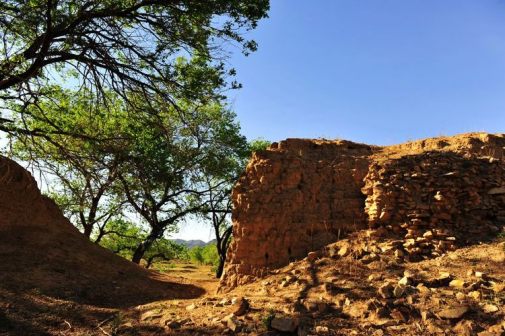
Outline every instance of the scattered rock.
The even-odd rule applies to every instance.
[[[394,320],[390,319],[381,319],[377,321],[373,324],[377,327],[387,327],[396,326],[397,324],[398,323]]]
[[[119,333],[123,333],[127,334],[132,332],[134,329],[133,324],[129,322],[122,324],[118,327],[117,332]]]
[[[314,329],[317,335],[326,335],[330,333],[330,331],[328,327],[324,326],[316,326]]]
[[[427,331],[431,334],[439,334],[443,333],[445,334],[444,328],[438,323],[433,320],[428,320],[427,323]]]
[[[174,321],[170,321],[164,325],[170,329],[175,330],[173,329],[178,329],[182,326],[181,325],[179,322],[172,320]]]
[[[229,329],[235,332],[240,330],[242,326],[242,324],[240,320],[239,320],[234,316],[230,318],[229,318],[227,322],[227,325]]]
[[[496,187],[498,188],[493,188],[488,191],[489,196],[490,195],[494,195],[505,194],[505,187]]]
[[[292,333],[293,332],[297,329],[299,322],[297,318],[281,317],[276,317],[272,319],[271,324],[272,329],[283,332],[288,332]]]
[[[307,260],[312,262],[313,261],[314,261],[320,258],[321,257],[321,253],[319,252],[309,252],[307,258]]]
[[[393,292],[394,297],[398,298],[402,296],[405,292],[406,285],[398,285],[394,287]]]
[[[349,246],[346,245],[344,246],[338,251],[338,255],[341,257],[345,257],[349,255],[351,251]]]
[[[475,276],[478,278],[486,279],[485,278],[487,277],[486,274],[482,273],[484,272],[477,272],[479,271],[475,272]]]
[[[500,293],[504,291],[505,289],[505,283],[496,283],[498,284],[494,284],[492,288],[495,293]]]
[[[143,321],[158,319],[162,318],[163,316],[163,314],[161,313],[157,313],[153,311],[148,311],[144,313],[141,316],[140,320]]]
[[[465,288],[467,285],[467,284],[464,280],[456,279],[457,280],[452,280],[449,284],[450,287],[461,289]]]
[[[318,302],[317,305],[317,310],[321,313],[322,313],[326,312],[329,308],[328,304],[324,302]]]
[[[473,291],[469,293],[468,292],[468,296],[478,301],[480,301],[482,298],[482,293],[479,291]]]
[[[462,316],[470,310],[467,306],[461,306],[461,307],[450,309],[446,309],[439,312],[438,315],[440,318],[447,319],[458,319],[462,317]]]
[[[419,283],[416,288],[417,288],[420,293],[425,293],[423,294],[431,293],[430,289],[423,284],[424,283]]]
[[[421,317],[423,321],[426,321],[434,315],[427,311],[422,311],[421,313]]]
[[[412,278],[410,277],[404,276],[403,278],[399,280],[398,285],[402,285],[404,286],[412,284]]]
[[[484,331],[480,332],[476,335],[479,336],[497,336],[497,334],[492,332],[487,331]]]
[[[232,306],[231,306],[229,311],[236,316],[240,316],[246,313],[246,312],[249,307],[249,303],[245,298],[241,297],[240,297],[238,298],[237,298]]]
[[[426,285],[430,287],[434,287],[447,286],[452,281],[452,277],[450,273],[445,272],[441,272],[437,277],[429,279],[424,281]]]
[[[469,320],[460,320],[452,329],[452,331],[456,333],[458,335],[472,335],[475,333],[475,329],[476,327],[474,322]]]
[[[495,334],[502,335],[504,330],[504,329],[502,324],[497,324],[490,327],[489,327],[487,331],[493,333],[497,333]]]
[[[483,307],[483,311],[486,313],[494,313],[498,311],[499,309],[496,305],[488,304]]]
[[[464,293],[458,292],[456,295],[456,299],[460,301],[461,301],[465,300],[466,296]]]
[[[392,284],[388,282],[380,287],[379,286],[378,292],[381,297],[385,299],[388,299],[392,297],[393,295],[393,290],[394,288]]]

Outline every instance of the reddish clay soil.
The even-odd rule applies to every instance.
[[[4,158],[0,159],[0,334],[15,335],[76,334],[101,334],[100,323],[121,311],[130,314],[132,309],[140,305],[161,300],[185,300],[197,298],[205,294],[206,290],[196,282],[161,274],[138,266],[87,240],[62,214],[53,201],[41,195],[32,176],[16,163]],[[151,334],[159,330],[140,326],[137,332]]]

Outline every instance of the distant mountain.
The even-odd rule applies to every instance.
[[[176,243],[181,244],[182,244],[188,247],[188,249],[191,249],[195,247],[200,247],[216,243],[216,241],[215,239],[208,242],[205,242],[201,240],[192,240],[176,239],[172,239],[170,240]]]

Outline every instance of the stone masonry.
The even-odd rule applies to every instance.
[[[230,248],[220,288],[224,291],[264,276],[268,270],[281,267],[292,261],[306,257],[309,252],[318,250],[349,232],[369,228],[374,230],[376,235],[401,239],[401,244],[393,244],[388,253],[397,250],[409,260],[419,260],[423,256],[434,257],[459,246],[476,242],[494,233],[505,218],[505,166],[502,160],[505,146],[505,136],[480,133],[471,133],[457,136],[429,139],[388,147],[372,146],[345,141],[290,139],[273,144],[268,150],[255,152],[232,194],[234,205],[233,214],[234,238]]]
[[[435,151],[372,164],[365,179],[366,186],[361,190],[368,196],[365,202],[365,210],[370,229],[375,229],[373,236],[394,237],[402,240],[402,244],[390,248],[390,252],[402,256],[411,262],[428,257],[437,257],[464,245],[475,244],[497,234],[505,222],[505,166],[500,160],[468,157],[452,152],[439,152]]]

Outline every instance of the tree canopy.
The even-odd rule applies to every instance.
[[[52,96],[52,83],[67,79],[67,84],[92,92],[98,103],[106,103],[108,91],[113,91],[134,107],[138,100],[132,100],[128,93],[145,96],[143,101],[175,105],[178,99],[205,101],[222,98],[223,90],[239,85],[226,79],[236,71],[226,67],[227,49],[229,45],[241,46],[245,55],[256,49],[256,42],[242,38],[244,31],[254,29],[260,19],[266,17],[270,0],[220,0],[204,1],[182,0],[109,0],[105,1],[45,0],[7,0],[0,3],[0,106],[3,110],[0,121],[0,130],[11,132],[15,131],[10,122],[11,113],[24,113],[27,105],[38,103],[40,96]],[[16,108],[8,112],[6,101],[16,101]],[[142,104],[137,110],[140,114]]]

